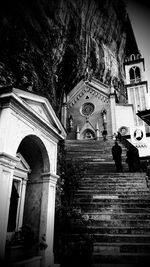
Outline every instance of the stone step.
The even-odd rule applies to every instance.
[[[116,234],[118,235],[114,234],[93,234],[93,239],[97,242],[105,242],[112,243],[110,242],[115,243],[122,242],[139,243],[137,242],[142,243],[150,243],[150,235],[148,234],[131,234],[133,235],[127,234]]]
[[[119,178],[109,179],[111,178],[106,179],[102,178],[96,179],[98,178],[87,178],[89,179],[85,179],[81,181],[80,182],[80,186],[90,187],[91,189],[91,186],[95,188],[97,186],[109,186],[107,187],[116,186],[136,186],[134,185],[141,186],[147,186],[146,179],[147,178],[141,179],[137,179],[137,180],[130,178],[127,179],[123,178],[119,180]],[[150,192],[150,189],[149,190]]]
[[[84,162],[86,170],[90,173],[89,174],[93,172],[94,169],[94,174],[96,175],[100,175],[104,173],[109,174],[114,173],[116,170],[114,163],[110,163],[105,161],[105,164],[104,161],[101,165],[101,163],[88,162]],[[123,168],[123,172],[128,172],[128,167],[126,165],[122,164]],[[82,161],[79,162],[82,163]]]
[[[142,186],[140,191],[139,187],[130,187],[122,186],[114,187],[110,187],[102,186],[101,188],[99,187],[96,189],[95,190],[90,188],[83,187],[75,192],[76,196],[81,196],[82,194],[84,198],[84,194],[91,195],[92,198],[102,198],[104,196],[111,196],[109,197],[118,196],[119,197],[123,195],[125,196],[129,194],[132,195],[143,195],[145,192],[145,195],[149,196],[150,195],[148,189]]]
[[[135,243],[150,243],[150,234],[106,234],[94,233],[91,235],[84,235],[85,238],[89,238],[88,237],[92,239],[92,242],[101,243],[109,243],[111,247],[111,243],[125,243],[129,242],[130,244]],[[80,233],[74,234],[76,233],[72,233],[72,234],[70,237],[70,241],[76,243],[74,242],[79,242],[79,241],[81,237]],[[68,239],[69,241],[69,236]]]
[[[105,181],[110,180],[115,181],[113,180],[119,181],[123,181],[121,180],[127,181],[125,180],[130,179],[136,182],[137,180],[141,180],[141,181],[145,179],[146,174],[145,173],[143,174],[137,174],[137,175],[134,173],[117,173],[109,174],[111,173],[99,174],[99,175],[92,172],[87,172],[89,173],[85,173],[83,179],[82,177],[82,181],[86,180],[89,181],[91,180],[92,182],[95,178],[95,180],[101,180],[103,179]]]
[[[108,251],[112,253],[113,252],[132,253],[140,253],[138,252],[145,253],[150,253],[150,243],[131,243],[127,242],[121,243],[109,243],[105,242],[107,243],[94,243],[93,246],[93,251],[98,253],[102,253],[106,251],[108,252]]]
[[[100,209],[107,209],[109,208],[118,209],[116,208],[121,209],[145,209],[146,211],[150,209],[150,203],[133,203],[134,202],[130,203],[131,202],[125,203],[111,203],[107,202],[109,203],[102,202],[104,203],[98,202],[99,203],[89,202],[91,203],[87,202],[80,202],[82,201],[78,202],[78,207],[76,204],[77,209],[88,209],[88,208],[93,210],[95,209],[99,210]]]
[[[105,220],[109,221],[110,220],[138,220],[150,220],[150,214],[148,213],[129,213],[121,212],[123,213],[116,212],[116,213],[108,211],[102,212],[93,212],[87,211],[89,212],[82,212],[82,215],[90,220],[97,221],[101,221]]]
[[[141,267],[141,263],[140,265],[134,264],[130,264],[124,263],[126,264],[122,263],[97,263],[99,264],[95,263],[93,263],[89,266],[94,267]],[[146,267],[146,265],[144,266]]]
[[[40,256],[35,256],[33,257],[25,260],[14,262],[8,265],[10,267],[40,267],[41,265],[42,257]]]
[[[124,263],[131,264],[142,264],[142,266],[146,266],[143,264],[147,264],[150,260],[150,256],[149,253],[115,253],[111,254],[109,253],[101,255],[99,254],[94,253],[93,258],[94,263],[98,262],[109,263],[116,263],[120,264],[121,263],[126,264]]]
[[[139,178],[138,177],[136,181],[135,179],[130,177],[126,179],[124,177],[120,179],[118,177],[113,179],[114,178],[106,178],[106,179],[102,177],[98,178],[96,178],[92,177],[94,178],[89,178],[81,180],[80,182],[80,186],[85,186],[94,187],[103,185],[104,186],[121,186],[128,185],[126,186],[135,185],[141,185],[145,186],[146,184],[146,179],[145,177],[141,179]],[[149,190],[150,192],[150,189]]]
[[[95,196],[90,195],[86,194],[82,195],[83,194],[76,196],[75,202],[76,206],[79,206],[78,203],[86,202],[91,203],[91,202],[100,203],[116,203],[116,201],[123,203],[127,203],[125,202],[132,203],[149,203],[150,201],[150,196],[141,195],[139,196],[141,197],[132,195],[124,196],[123,195],[121,196],[116,195],[110,196],[111,195],[106,196],[102,195],[97,197],[97,195]]]
[[[150,226],[144,226],[146,227],[140,226],[113,226],[115,227],[110,226],[104,227],[106,226],[92,225],[86,226],[86,227],[82,225],[79,227],[78,223],[74,223],[72,231],[72,233],[77,234],[77,233],[86,234],[116,234],[114,235],[123,234],[133,235],[138,234],[138,235],[143,234],[149,234],[150,236]]]
[[[92,197],[88,195],[85,199],[85,195],[84,198],[78,199],[78,203],[79,205],[77,207],[85,203],[88,205],[92,203],[94,204],[103,205],[110,205],[114,204],[119,205],[123,205],[121,204],[128,205],[132,204],[135,205],[149,205],[150,207],[150,198],[142,198],[140,199],[136,197],[137,198],[124,199],[123,197],[122,199],[117,197],[118,198],[107,198],[107,196],[100,199],[101,198],[90,198]]]
[[[96,174],[95,176],[94,169],[92,173],[91,171],[87,173],[85,178],[88,177],[94,176],[99,177],[106,177],[104,178],[111,177],[119,177],[117,178],[122,177],[126,177],[124,178],[128,177],[132,176],[130,177],[136,177],[134,178],[139,177],[145,177],[145,173],[143,172],[144,173],[140,172],[134,172],[130,173],[132,172],[125,173],[121,172],[121,173],[116,172],[109,174],[106,173],[108,172],[98,175]]]
[[[150,189],[148,188],[147,188],[146,179],[144,181],[142,180],[135,182],[137,181],[131,181],[133,180],[127,181],[117,181],[119,182],[114,181],[110,181],[108,180],[106,184],[105,182],[100,180],[101,181],[96,182],[92,181],[90,181],[90,183],[87,181],[82,181],[80,184],[80,189],[89,190],[92,188],[93,190],[97,188],[99,189],[102,188],[112,189],[119,188],[121,189],[122,188],[130,189],[135,188],[139,189],[140,188],[145,188],[148,189],[150,192]]]
[[[129,218],[115,219],[107,220],[109,219],[105,216],[106,217],[102,219],[104,220],[89,220],[89,215],[87,218],[85,215],[86,220],[89,221],[90,225],[96,227],[113,227],[131,227],[149,227],[150,225],[150,220],[146,219],[139,219],[138,217],[138,221],[136,218],[133,219]]]
[[[140,214],[139,213],[143,214],[144,213],[148,213],[149,215],[150,211],[150,207],[146,209],[147,208],[137,208],[136,206],[132,208],[131,207],[129,208],[124,208],[120,206],[121,207],[113,207],[113,206],[108,208],[108,207],[99,208],[95,207],[94,208],[92,204],[91,206],[87,207],[83,207],[82,205],[81,210],[81,212],[84,213],[88,212],[91,213],[91,212],[96,213],[110,213],[112,212],[116,214],[117,213],[136,213]]]
[[[143,190],[141,188],[141,191],[137,192],[134,190],[127,191],[125,190],[111,190],[108,195],[108,191],[107,189],[105,190],[93,190],[89,191],[85,190],[81,190],[76,193],[75,194],[76,197],[81,199],[83,196],[83,199],[86,195],[89,198],[103,198],[101,197],[107,198],[111,198],[109,197],[116,198],[114,197],[119,198],[142,198],[140,197],[144,196],[142,197],[146,199],[147,197],[149,200],[150,196],[149,191]]]
[[[84,210],[85,211],[89,209],[94,211],[95,209],[99,211],[99,210],[103,209],[107,210],[109,208],[113,208],[113,210],[131,210],[135,209],[140,210],[146,210],[144,211],[149,212],[150,210],[150,203],[129,203],[131,202],[125,203],[104,203],[106,202],[100,203],[78,202],[78,206],[76,207],[80,210]]]
[[[111,158],[109,159],[113,159],[111,151],[109,148],[93,149],[91,150],[90,148],[90,152],[88,149],[84,149],[80,148],[80,150],[73,150],[67,151],[66,159],[67,158],[68,160],[70,155],[72,155],[73,159],[75,157],[80,157],[84,156],[91,157],[91,156],[95,158],[98,157],[102,158],[101,157],[102,155],[106,155],[107,156]],[[122,157],[126,157],[126,151],[123,151],[122,153]]]
[[[111,183],[103,184],[105,183],[97,183],[97,185],[94,184],[96,183],[91,183],[90,185],[86,184],[86,183],[82,185],[82,183],[79,190],[78,191],[78,192],[83,191],[88,191],[86,192],[94,191],[95,193],[100,190],[107,190],[111,195],[111,192],[116,190],[127,191],[131,190],[131,191],[135,190],[133,191],[137,190],[137,192],[141,190],[140,189],[143,191],[144,189],[146,192],[150,192],[150,191],[146,184],[146,180],[144,183],[141,183],[141,182],[137,184],[133,182],[133,183],[131,182],[127,184],[125,183],[121,184],[123,183],[118,184],[114,183],[113,184]]]

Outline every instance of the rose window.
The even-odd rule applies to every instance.
[[[85,116],[90,116],[94,111],[94,105],[91,103],[85,103],[82,107],[82,114]]]

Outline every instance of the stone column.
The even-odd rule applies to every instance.
[[[25,180],[23,180],[22,183],[22,187],[20,195],[21,200],[20,198],[20,209],[19,216],[18,220],[19,219],[18,223],[18,227],[17,231],[18,230],[22,227],[23,217],[24,208],[25,200],[25,196],[27,183],[27,179]]]
[[[96,139],[99,140],[100,136],[100,134],[98,122],[96,124],[96,131],[95,129],[96,133]]]
[[[111,88],[110,98],[110,102],[111,116],[112,131],[112,136],[113,136],[115,132],[116,134],[117,129],[116,128],[116,106],[115,95],[114,90],[115,89]]]
[[[64,92],[63,103],[61,111],[61,122],[63,125],[66,130],[67,124],[67,109],[66,96]]]
[[[47,247],[44,251],[40,253],[43,257],[42,262],[42,266],[44,267],[48,267],[53,265],[54,263],[53,247],[54,231],[54,225],[55,205],[56,184],[59,177],[59,176],[49,173],[44,173],[42,174],[43,184],[42,194],[41,207],[41,211],[40,230],[40,237],[39,235],[40,241],[44,235],[45,236]]]
[[[15,167],[18,160],[18,159],[9,155],[5,153],[0,153],[0,260],[3,261],[5,256],[5,248],[7,232],[8,219],[9,213],[10,200],[12,187],[13,176]]]
[[[79,140],[80,138],[80,132],[79,125],[77,125],[76,135],[76,139]]]

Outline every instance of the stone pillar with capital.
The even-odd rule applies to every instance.
[[[20,202],[20,214],[17,228],[18,232],[19,230],[22,226],[23,222],[22,224],[23,220],[24,205],[25,203],[25,196],[27,183],[27,179],[24,179],[22,182],[21,196],[19,197],[21,197]]]
[[[98,122],[96,124],[96,130],[95,128],[96,134],[96,139],[99,140],[100,136],[100,134]]]
[[[13,177],[14,171],[16,164],[19,160],[16,158],[5,153],[0,153],[0,261],[3,261],[5,256],[5,249],[7,233],[7,229],[9,212],[10,201],[12,186]]]
[[[64,92],[63,101],[63,102],[61,110],[61,122],[66,130],[67,124],[67,102],[66,95]]]
[[[115,132],[116,134],[117,129],[116,128],[116,105],[115,94],[113,86],[111,86],[110,97],[110,102],[111,116],[112,131],[112,136],[113,136]]]
[[[42,263],[42,267],[48,267],[53,265],[54,263],[53,247],[54,235],[54,225],[55,205],[55,204],[56,184],[59,177],[55,174],[48,173],[44,173],[42,174],[43,186],[42,192],[41,209],[40,229],[39,237],[41,241],[44,236],[46,244],[45,249],[44,248],[42,249],[44,250],[39,253],[43,256]]]
[[[80,132],[79,125],[77,125],[76,135],[76,139],[79,140],[80,138]]]

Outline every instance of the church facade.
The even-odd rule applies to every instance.
[[[117,98],[117,92],[113,85],[109,86],[93,78],[80,81],[67,96],[65,94],[62,109],[62,122],[64,126],[68,131],[67,139],[100,139],[105,131],[109,137],[115,138],[118,131],[129,140],[134,146],[138,148],[140,157],[149,156],[150,152],[149,126],[142,121],[137,115],[137,111],[148,109],[149,105],[148,101],[149,97],[148,86],[145,80],[144,71],[145,73],[144,60],[140,54],[132,54],[130,57],[126,58],[124,63],[126,96],[124,102],[120,102]]]

